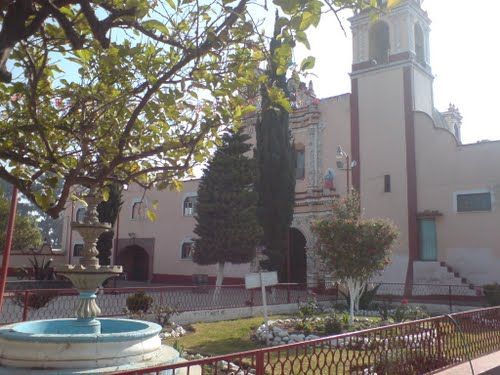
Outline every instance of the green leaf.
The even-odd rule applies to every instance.
[[[151,19],[152,20],[147,20],[142,23],[142,26],[147,29],[154,30],[158,31],[164,34],[169,34],[169,30],[164,24],[157,20]],[[173,4],[173,0],[171,0]]]
[[[301,43],[304,44],[307,49],[310,49],[310,44],[307,37],[306,33],[303,31],[297,31],[296,35],[296,39]]]
[[[109,187],[105,186],[107,187],[103,187],[102,192],[102,197],[104,202],[107,202],[109,199],[110,195],[110,191]]]
[[[152,222],[156,221],[157,220],[157,216],[155,212],[153,210],[149,209],[147,209],[146,212],[146,217]]]
[[[315,64],[315,57],[311,56],[308,56],[302,61],[300,70],[308,70],[313,68]]]
[[[169,5],[170,5],[172,9],[176,9],[176,6],[173,0],[166,0]]]

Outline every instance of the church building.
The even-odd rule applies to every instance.
[[[464,145],[461,140],[462,116],[452,104],[445,112],[436,111],[433,101],[433,77],[429,44],[431,20],[421,6],[421,0],[402,0],[395,8],[375,19],[369,11],[357,12],[350,20],[353,36],[352,93],[321,99],[316,98],[312,85],[290,83],[294,98],[290,124],[297,151],[297,175],[295,213],[290,234],[292,271],[291,281],[315,286],[329,280],[328,270],[322,269],[315,256],[315,240],[309,227],[313,221],[329,213],[334,197],[345,195],[350,186],[359,191],[363,213],[366,217],[382,217],[391,219],[399,228],[400,235],[393,249],[392,261],[381,277],[384,282],[480,285],[500,280],[500,141],[487,141]],[[215,278],[216,266],[197,266],[191,259],[197,180],[185,181],[183,192],[149,191],[144,194],[132,185],[124,194],[124,203],[115,231],[118,237],[113,262],[124,265],[129,279],[168,283],[191,283],[194,274]],[[66,227],[64,245],[75,263],[82,241]],[[226,281],[241,282],[250,264],[226,266]],[[144,218],[144,209],[154,201],[158,201],[157,221],[151,222]],[[82,211],[76,206],[65,214],[75,220]],[[255,118],[248,118],[248,124],[255,123]]]

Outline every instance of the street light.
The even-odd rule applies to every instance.
[[[347,194],[351,193],[350,192],[350,172],[353,168],[357,166],[357,162],[353,160],[354,161],[350,161],[350,156],[343,149],[340,145],[338,145],[336,153],[337,161],[337,168],[341,170],[345,170],[346,171],[347,183]],[[345,159],[345,163],[344,165],[344,160],[342,159]]]

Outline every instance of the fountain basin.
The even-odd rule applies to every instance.
[[[123,366],[146,364],[159,360],[163,364],[178,361],[179,353],[169,347],[162,347],[159,335],[161,328],[158,324],[149,322],[125,319],[114,319],[98,318],[102,328],[100,333],[79,333],[77,319],[60,319],[33,321],[14,324],[0,328],[0,373],[11,373],[8,368],[53,369],[96,369],[113,367],[115,370]]]

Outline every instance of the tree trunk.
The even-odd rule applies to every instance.
[[[221,291],[221,287],[223,282],[224,274],[224,268],[225,264],[224,262],[220,262],[218,263],[217,264],[217,268],[216,281],[213,299],[213,302],[218,302],[220,297]]]
[[[360,294],[364,284],[364,282],[357,280],[351,279],[347,279],[346,282],[349,291],[350,301],[350,312],[349,323],[352,324],[354,319],[354,313],[357,309],[359,305],[359,302]]]

